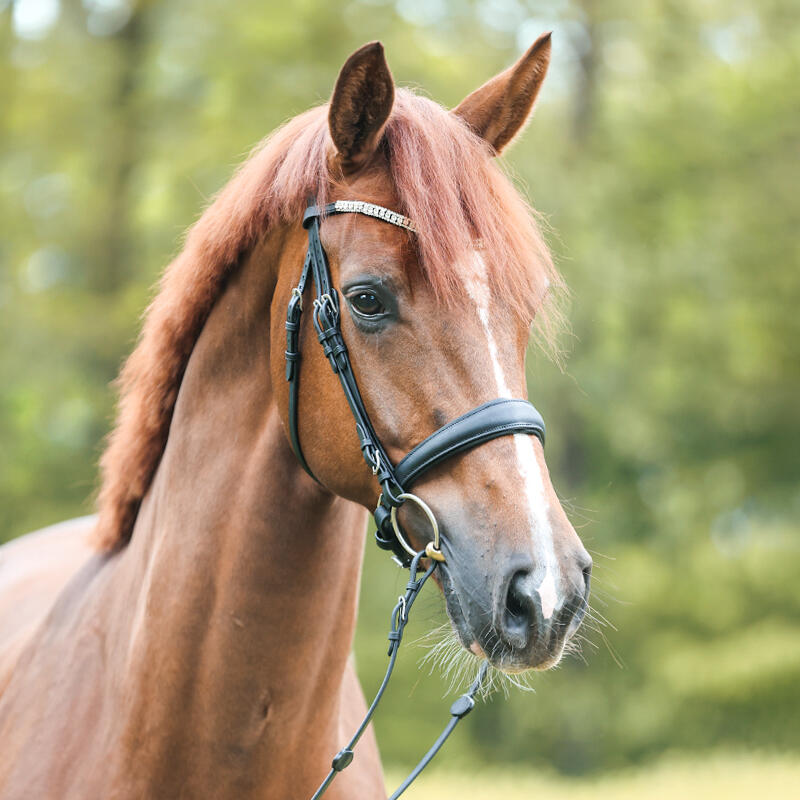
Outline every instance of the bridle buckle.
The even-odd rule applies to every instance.
[[[338,303],[335,297],[335,293],[327,292],[323,294],[313,300],[315,315],[320,316],[318,315],[328,309],[329,309],[331,314],[338,315],[339,309]]]
[[[377,476],[381,468],[381,461],[380,454],[376,449],[371,455],[371,460],[372,462],[371,469],[373,476]]]

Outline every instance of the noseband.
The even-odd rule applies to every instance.
[[[359,213],[414,232],[414,225],[407,217],[373,204],[360,201],[339,201],[320,207],[311,200],[303,218],[303,224],[308,232],[308,248],[299,282],[292,292],[287,313],[286,379],[289,383],[289,429],[292,448],[305,471],[318,483],[303,454],[298,433],[299,333],[304,294],[309,278],[314,282],[313,322],[319,340],[334,372],[338,376],[355,421],[362,454],[382,489],[374,515],[377,545],[383,549],[393,551],[395,560],[410,571],[405,595],[401,596],[391,615],[389,638],[389,664],[376,695],[359,727],[348,743],[333,759],[330,770],[311,800],[321,797],[336,776],[352,762],[354,747],[366,729],[383,695],[393,671],[410,609],[424,584],[445,557],[435,516],[426,503],[407,490],[426,472],[451,457],[498,437],[515,434],[536,435],[544,445],[546,428],[539,412],[526,400],[500,398],[484,403],[440,428],[413,448],[398,464],[393,465],[379,439],[361,397],[341,330],[339,295],[333,286],[326,255],[319,236],[320,219],[324,216],[346,213]],[[461,719],[471,711],[488,669],[488,662],[484,661],[468,691],[457,699],[450,708],[451,718],[442,733],[411,773],[389,800],[396,800],[435,756]],[[418,505],[428,519],[434,535],[423,551],[415,552],[397,523],[397,509],[407,500]],[[430,567],[418,578],[419,561],[426,556],[432,560]]]
[[[414,225],[407,217],[373,204],[360,201],[337,201],[321,207],[311,201],[304,215],[303,226],[308,230],[308,248],[299,282],[292,292],[287,314],[286,378],[289,383],[289,424],[291,445],[304,470],[317,481],[302,452],[298,433],[299,352],[299,330],[305,289],[310,276],[314,282],[313,322],[319,340],[334,372],[338,376],[355,421],[362,454],[382,489],[374,516],[377,530],[375,535],[378,546],[391,551],[403,566],[408,566],[417,552],[409,545],[397,522],[396,511],[407,500],[420,506],[432,525],[433,537],[426,547],[426,555],[438,561],[445,561],[435,518],[426,503],[408,491],[417,480],[434,467],[457,454],[499,437],[516,434],[536,435],[544,445],[545,425],[540,413],[527,400],[500,398],[484,403],[443,426],[414,447],[397,465],[393,465],[381,443],[367,412],[357,384],[341,329],[339,296],[333,285],[326,255],[319,236],[320,219],[324,216],[356,212],[414,232]]]

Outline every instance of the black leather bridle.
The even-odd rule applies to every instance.
[[[397,464],[393,465],[381,443],[367,412],[357,384],[341,329],[339,296],[333,285],[326,255],[319,236],[320,218],[341,213],[360,213],[414,232],[413,222],[406,217],[383,207],[361,201],[337,201],[321,207],[311,199],[303,217],[303,226],[308,230],[308,248],[299,282],[292,292],[287,311],[286,379],[289,383],[289,429],[291,445],[301,465],[317,481],[303,454],[298,433],[298,404],[300,360],[299,335],[304,294],[310,277],[314,284],[313,323],[324,352],[340,382],[354,418],[362,454],[382,489],[374,515],[377,545],[393,552],[396,560],[411,571],[405,597],[400,598],[392,613],[389,654],[390,662],[381,686],[362,723],[349,743],[334,759],[329,773],[311,800],[319,798],[337,774],[352,762],[354,746],[366,728],[383,694],[394,666],[410,608],[426,580],[446,557],[442,550],[436,521],[427,505],[407,490],[426,472],[453,456],[498,437],[516,434],[536,435],[544,445],[545,427],[541,415],[527,400],[500,398],[484,403],[440,428],[417,445]],[[397,524],[396,509],[409,499],[423,508],[433,528],[433,539],[419,554],[413,550]],[[474,706],[474,696],[481,686],[488,664],[484,662],[478,676],[468,692],[457,699],[450,709],[451,721],[420,763],[390,800],[398,797],[434,756],[455,726]],[[432,564],[420,578],[416,577],[420,559],[428,556]]]
[[[500,398],[484,403],[443,426],[413,448],[397,465],[393,465],[381,443],[367,412],[357,384],[341,329],[339,296],[332,284],[327,258],[319,237],[319,225],[322,216],[346,213],[361,213],[412,231],[413,223],[405,217],[382,207],[360,201],[336,201],[321,208],[311,201],[303,217],[303,224],[308,232],[308,248],[300,279],[289,301],[287,315],[286,377],[289,384],[289,425],[292,448],[305,471],[316,480],[303,454],[298,433],[299,352],[299,333],[304,294],[309,278],[313,279],[316,295],[313,302],[313,322],[319,340],[334,372],[338,376],[354,418],[362,454],[381,487],[380,499],[374,514],[376,525],[376,542],[381,549],[390,550],[407,567],[416,552],[407,547],[407,540],[398,538],[396,524],[392,525],[392,508],[397,508],[409,497],[408,490],[421,476],[450,457],[498,437],[520,433],[535,435],[545,444],[545,426],[541,415],[527,400]],[[435,541],[436,551],[429,549],[428,555],[435,558],[439,543]]]

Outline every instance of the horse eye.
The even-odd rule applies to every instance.
[[[361,290],[355,292],[348,297],[350,303],[357,312],[365,316],[377,316],[385,312],[385,308],[375,293],[367,290]]]

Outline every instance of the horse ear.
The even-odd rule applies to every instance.
[[[551,45],[551,33],[546,33],[538,38],[523,56],[511,67],[498,75],[469,95],[451,112],[462,118],[474,131],[488,142],[498,155],[526,123],[547,71],[550,59]]]
[[[394,83],[380,42],[370,42],[354,52],[347,60],[340,71],[329,107],[329,128],[342,168],[345,172],[354,171],[363,165],[376,150],[394,102]]]

